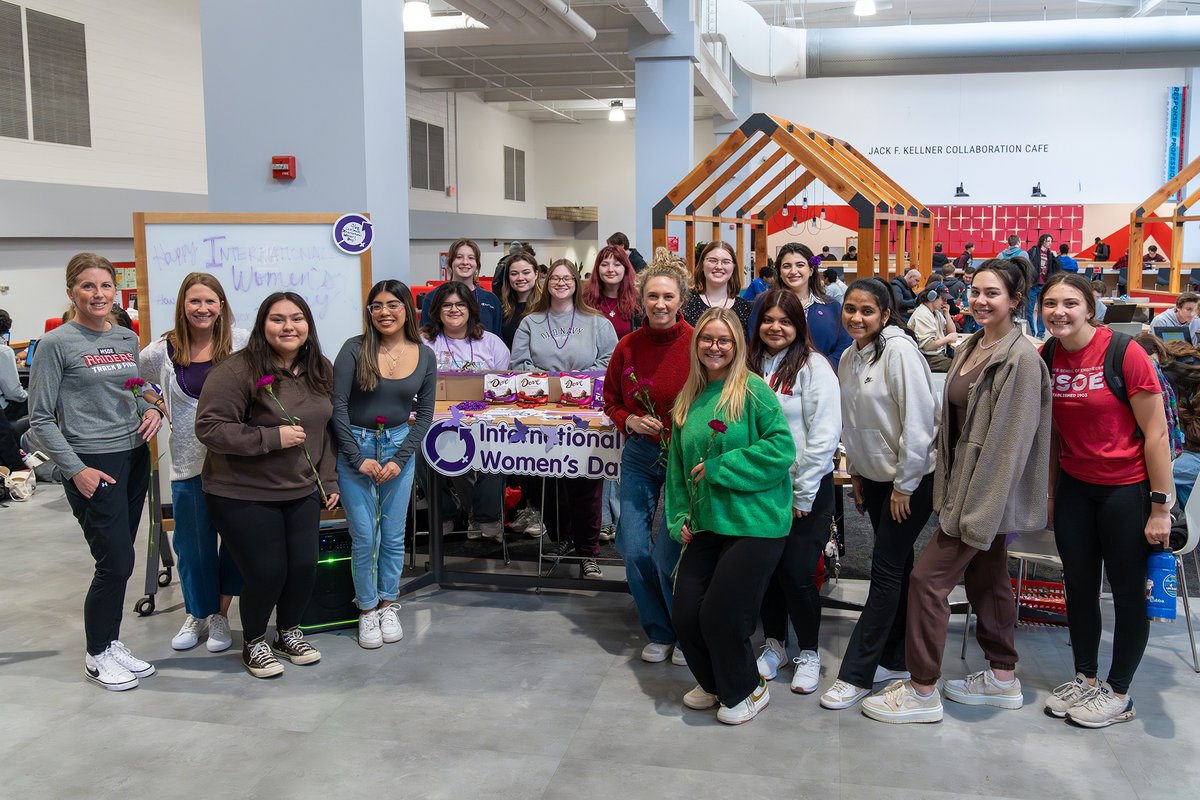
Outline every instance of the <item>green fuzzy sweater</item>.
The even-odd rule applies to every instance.
[[[715,410],[725,381],[710,383],[692,405],[684,425],[673,429],[667,464],[666,513],[671,537],[680,541],[681,529],[688,517],[690,471],[703,460],[705,464],[705,476],[696,488],[697,497],[693,513],[692,531],[706,530],[725,535],[771,538],[783,537],[789,534],[792,518],[792,493],[790,469],[796,457],[795,444],[777,396],[761,378],[751,375],[742,419],[736,422],[721,418]],[[708,422],[716,419],[727,424],[727,431],[714,436]]]

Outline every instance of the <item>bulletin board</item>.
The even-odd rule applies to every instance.
[[[181,281],[191,272],[207,272],[218,278],[226,294],[235,327],[250,330],[262,301],[276,291],[291,291],[303,296],[313,310],[318,338],[325,353],[336,354],[345,340],[362,333],[364,300],[371,287],[371,250],[355,255],[346,254],[336,247],[332,230],[340,214],[159,213],[139,212],[132,214],[137,279],[140,335],[142,347],[174,327],[175,302]]]

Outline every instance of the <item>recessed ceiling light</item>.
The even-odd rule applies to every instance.
[[[853,11],[854,15],[859,16],[871,16],[877,13],[876,4],[874,0],[856,0]]]

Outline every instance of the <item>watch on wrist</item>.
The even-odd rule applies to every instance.
[[[1170,505],[1173,499],[1172,495],[1160,492],[1152,491],[1150,493],[1150,501],[1155,504],[1162,505]]]

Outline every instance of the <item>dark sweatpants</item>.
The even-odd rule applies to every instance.
[[[729,536],[701,530],[683,549],[675,585],[672,618],[678,640],[693,674],[704,691],[716,694],[725,707],[736,706],[756,689],[760,681],[750,637],[754,632],[767,582],[778,564],[786,537],[770,538]]]
[[[112,641],[119,639],[126,585],[133,572],[135,559],[134,544],[148,488],[150,463],[148,446],[143,445],[128,451],[102,454],[77,454],[86,466],[102,471],[115,479],[115,484],[101,484],[90,499],[84,497],[70,479],[64,482],[66,498],[81,527],[95,561],[94,575],[84,601],[84,627],[88,654],[95,656],[106,650]]]

